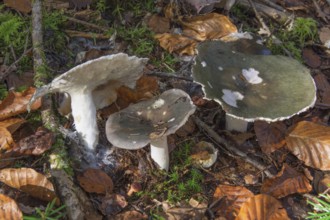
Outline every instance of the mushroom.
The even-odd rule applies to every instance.
[[[114,114],[110,115],[106,123],[106,135],[108,140],[116,147],[132,150],[143,148],[145,146],[150,143],[151,151],[151,157],[159,166],[162,169],[168,170],[169,166],[169,156],[167,140],[167,136],[174,133],[182,126],[186,123],[190,115],[194,113],[195,108],[188,94],[181,90],[177,89],[173,89],[163,92],[159,97],[155,97],[149,100],[130,105],[130,106]]]
[[[289,118],[293,115],[303,112],[314,105],[316,98],[316,87],[309,70],[297,61],[288,57],[277,55],[264,55],[265,49],[257,45],[252,40],[242,39],[233,42],[213,41],[201,43],[198,47],[198,51],[193,68],[193,77],[196,82],[201,84],[204,92],[207,98],[217,101],[222,107],[226,113],[226,128],[229,130],[246,131],[248,123],[257,120],[272,122]]]
[[[142,74],[143,69],[148,59],[144,58],[139,58],[122,53],[105,56],[86,62],[71,69],[65,73],[57,77],[50,83],[38,89],[30,101],[31,104],[38,98],[48,93],[59,92],[68,93],[71,98],[72,115],[74,120],[76,130],[82,139],[84,144],[88,150],[93,151],[98,143],[98,136],[99,132],[97,124],[96,111],[97,108],[95,104],[99,107],[104,105],[98,94],[98,89],[104,85],[106,85],[108,89],[107,93],[112,97],[118,85],[125,85],[132,88],[134,87],[136,81]]]

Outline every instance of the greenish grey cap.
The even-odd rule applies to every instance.
[[[198,51],[193,68],[193,76],[194,80],[202,85],[205,94],[208,99],[212,99],[220,103],[226,113],[231,116],[251,122],[257,120],[264,120],[270,122],[287,119],[294,115],[302,112],[313,106],[316,100],[316,87],[309,70],[297,61],[288,57],[277,55],[263,55],[265,50],[261,47],[245,52],[247,47],[239,40],[234,42],[210,41],[201,43],[198,47]]]

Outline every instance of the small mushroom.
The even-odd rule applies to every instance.
[[[97,126],[96,109],[103,105],[98,93],[98,88],[102,88],[102,85],[106,85],[109,89],[109,85],[113,85],[113,89],[107,90],[108,94],[113,94],[118,86],[118,84],[127,86],[133,88],[137,79],[142,75],[142,71],[148,59],[144,58],[138,58],[134,56],[129,56],[123,53],[105,56],[86,62],[71,69],[70,70],[54,79],[51,83],[38,89],[30,101],[31,104],[38,98],[48,93],[59,92],[68,93],[71,98],[72,117],[73,115],[76,130],[81,137],[85,145],[88,150],[94,150],[98,142],[98,137],[99,131]]]
[[[195,108],[188,94],[181,90],[177,89],[171,89],[163,93],[158,97],[153,98],[149,100],[130,105],[130,106],[118,112],[111,115],[106,122],[106,135],[108,140],[116,147],[132,150],[143,148],[145,146],[150,143],[151,151],[151,157],[159,166],[162,169],[168,170],[169,166],[169,156],[167,140],[167,136],[174,133],[182,126],[186,123],[190,115],[194,113]]]
[[[202,85],[205,94],[207,98],[217,101],[222,107],[226,113],[226,126],[228,130],[235,130],[243,132],[247,130],[247,124],[256,120],[260,120],[272,122],[289,118],[293,115],[298,114],[313,106],[316,100],[316,87],[309,70],[297,61],[288,57],[277,55],[264,55],[265,50],[261,46],[256,47],[252,40],[243,39],[231,42],[213,41],[201,43],[198,47],[198,52],[193,69],[193,76],[194,80]]]

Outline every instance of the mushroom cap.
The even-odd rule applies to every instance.
[[[261,55],[260,50],[250,50],[244,54],[244,47],[236,45],[243,45],[239,39],[238,41],[226,43],[221,41],[213,41],[201,43],[198,47],[198,51],[193,68],[193,76],[194,80],[201,84],[205,93],[207,98],[216,100],[230,116],[252,122],[256,120],[264,120],[269,122],[286,119],[294,115],[304,111],[313,106],[316,100],[316,87],[309,70],[297,61],[291,58],[283,56]]]
[[[73,68],[53,80],[50,85],[49,92],[58,92],[69,91],[77,87],[83,87],[92,90],[101,85],[105,84],[111,80],[113,81],[117,81],[129,87],[133,88],[138,78],[141,77],[143,69],[148,60],[147,58],[140,58],[133,56],[129,56],[124,53],[119,53],[100,57],[100,58],[88,61]]]
[[[181,90],[177,89],[172,89],[166,91],[159,96],[146,101],[143,101],[136,104],[133,104],[119,112],[110,115],[106,123],[106,135],[108,140],[115,146],[121,148],[133,150],[142,148],[148,144],[153,139],[157,139],[164,136],[175,133],[188,119],[190,115],[194,113],[196,107],[193,104],[188,94]]]

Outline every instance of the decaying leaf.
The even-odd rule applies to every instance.
[[[8,168],[0,170],[0,181],[11,187],[18,189],[30,194],[32,196],[40,199],[46,201],[52,201],[56,196],[54,192],[54,188],[51,182],[43,175],[30,168]]]
[[[288,220],[290,219],[287,214],[286,210],[285,210],[280,202],[271,196],[263,194],[259,194],[248,199],[242,206],[237,217],[236,216],[236,220]]]
[[[224,217],[228,220],[233,219],[237,216],[241,207],[245,201],[250,198],[254,196],[254,195],[251,191],[246,188],[242,186],[219,185],[218,185],[214,193],[213,198],[213,202],[217,201],[218,199],[219,203],[213,209],[213,211],[216,211],[216,216],[219,217]]]
[[[311,191],[312,190],[312,186],[310,185],[309,181],[305,175],[296,171],[296,170],[292,168],[288,165],[284,164],[281,171],[277,174],[274,178],[265,180],[261,188],[261,193],[266,194],[268,194],[276,198],[281,198],[291,194],[298,193],[306,193]]]
[[[329,48],[330,46],[330,27],[327,27],[326,26],[322,27],[319,31],[319,36],[320,40],[325,46]]]
[[[26,121],[23,119],[16,118],[12,118],[2,121],[0,121],[0,150],[3,151],[11,149],[14,145],[14,141],[11,135],[13,133]],[[1,155],[0,153],[0,157],[1,159]]]
[[[183,34],[189,37],[198,41],[202,41],[214,39],[219,39],[229,34],[237,32],[236,26],[230,21],[228,17],[217,13],[208,13],[210,14],[200,15],[185,19],[180,22],[183,27]]]
[[[285,145],[285,140],[286,130],[287,130],[286,126],[283,122],[279,121],[279,122],[270,123],[263,121],[256,121],[254,124],[254,128],[259,144],[261,148],[264,153],[269,154],[282,147]]]
[[[19,220],[23,219],[23,215],[15,201],[9,197],[6,196],[2,194],[0,194],[0,219],[6,220],[4,219],[13,220]]]
[[[206,220],[205,212],[207,208],[207,204],[204,202],[199,202],[194,199],[190,199],[188,204],[183,204],[179,207],[173,207],[169,206],[169,204],[165,202],[163,202],[162,206],[164,211],[166,215],[166,219],[170,220],[185,219],[191,219]]]
[[[124,209],[128,204],[124,196],[123,196],[119,194],[113,194],[105,196],[102,202],[100,209],[101,209],[100,211],[105,215],[115,215]]]
[[[0,120],[3,120],[12,116],[17,115],[23,113],[27,111],[27,104],[29,103],[30,99],[34,93],[35,92],[35,88],[31,87],[21,93],[19,92],[10,91],[8,95],[0,104]],[[38,100],[31,105],[31,110],[35,110],[39,108],[41,105],[41,99],[39,98]]]
[[[291,152],[293,154],[301,160],[307,165],[317,169],[326,170],[330,170],[330,127],[306,121],[301,121],[296,124],[291,130],[288,134],[286,138],[287,147]]]
[[[157,34],[155,35],[155,39],[159,41],[162,48],[170,52],[171,53],[176,53],[180,55],[193,55],[197,52],[195,52],[195,48],[198,42],[194,40],[184,36],[177,34],[173,34],[165,33],[163,34]]]
[[[195,9],[198,14],[203,8],[211,5],[211,7],[214,3],[218,3],[222,1],[220,0],[185,0],[185,2],[190,3],[188,4],[192,5]]]
[[[321,57],[317,54],[316,54],[312,48],[304,48],[302,52],[302,56],[305,62],[308,66],[312,68],[316,68],[320,66],[321,64]]]
[[[77,176],[79,183],[83,188],[86,192],[103,194],[110,193],[112,192],[113,188],[113,183],[111,178],[104,172],[102,170],[89,168],[82,174]]]
[[[330,83],[329,83],[327,78],[324,74],[321,73],[317,74],[313,77],[319,94],[319,100],[316,101],[319,102],[326,107],[329,107],[330,105]]]
[[[11,149],[17,155],[39,155],[50,149],[52,145],[54,142],[54,137],[53,133],[43,128],[39,128],[34,135],[29,136],[20,140],[15,148]]]
[[[148,26],[153,32],[158,33],[164,33],[169,31],[170,29],[170,20],[168,18],[153,14],[149,19],[147,24]]]
[[[8,7],[10,7],[18,11],[25,13],[29,13],[31,11],[32,7],[31,2],[33,1],[29,0],[4,0],[4,4]]]
[[[133,211],[135,210],[131,211],[127,211],[116,215],[116,219],[125,220],[144,220],[148,219],[148,216],[137,211]]]

